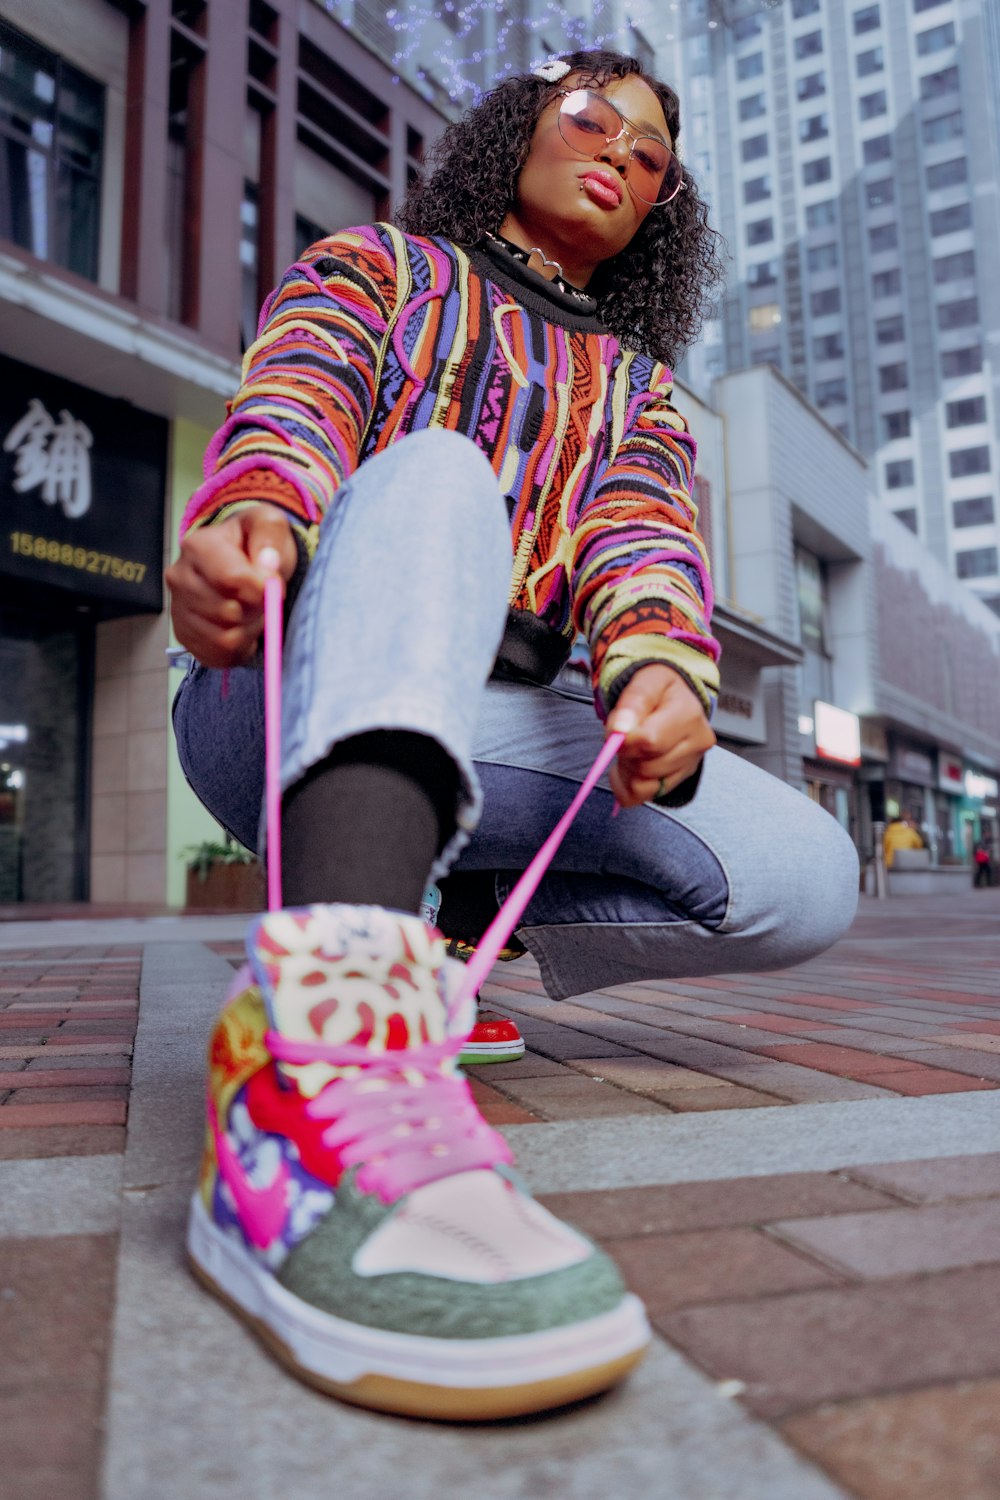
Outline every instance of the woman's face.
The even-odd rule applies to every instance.
[[[515,202],[501,226],[501,232],[524,248],[539,246],[562,265],[566,277],[575,285],[584,287],[599,264],[627,247],[649,213],[657,210],[634,194],[627,177],[631,139],[627,134],[609,142],[596,141],[592,158],[584,156],[565,143],[557,124],[561,98],[556,96],[544,107],[533,134],[527,158],[518,179]],[[567,91],[584,86],[608,99],[627,120],[629,130],[658,137],[673,148],[662,108],[652,89],[638,76],[616,79],[602,87],[583,83],[579,75],[569,74],[559,87]]]

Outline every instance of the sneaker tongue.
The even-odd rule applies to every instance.
[[[372,1054],[401,1050],[443,1040],[447,1031],[442,972],[446,953],[445,940],[419,918],[374,907],[321,905],[268,913],[252,925],[247,942],[248,956],[265,1000],[272,1028],[291,1040],[338,1046],[365,1046]],[[281,1062],[278,1070],[310,1098],[344,1071],[324,1062],[293,1064]]]

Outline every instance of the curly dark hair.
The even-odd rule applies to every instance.
[[[586,289],[597,299],[599,317],[625,345],[673,364],[697,337],[712,290],[722,279],[721,238],[707,223],[707,208],[688,169],[683,169],[685,188],[669,203],[649,214],[625,250],[599,266]],[[442,235],[458,243],[477,245],[487,233],[495,233],[514,201],[516,184],[540,114],[561,87],[531,74],[518,74],[503,80],[457,121],[448,125],[431,152],[430,171],[415,182],[394,217],[402,230],[419,235]],[[593,50],[565,54],[562,59],[582,83],[602,87],[614,79],[637,76],[651,88],[661,105],[675,150],[680,130],[680,103],[674,89],[650,76],[637,59],[617,52]]]

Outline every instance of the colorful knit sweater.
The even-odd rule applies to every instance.
[[[696,444],[671,403],[672,373],[653,358],[630,351],[535,273],[480,249],[463,249],[442,238],[418,238],[380,224],[340,232],[312,247],[288,272],[263,307],[258,338],[245,357],[242,384],[205,457],[205,479],[186,511],[181,532],[263,498],[284,506],[312,553],[320,519],[359,464],[412,431],[436,426],[464,433],[482,450],[494,468],[511,517],[513,563],[509,598],[513,611],[528,611],[567,648],[577,630],[589,641],[596,705],[603,717],[637,666],[665,662],[686,678],[710,713],[718,687],[718,647],[708,630],[712,599],[707,560],[690,494]]]

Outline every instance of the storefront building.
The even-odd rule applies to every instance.
[[[168,430],[164,419],[26,365],[0,358],[0,579],[0,902],[62,902],[85,899],[89,888],[91,742],[94,712],[96,631],[101,621],[120,616],[158,615],[162,607],[163,534]]]
[[[295,0],[134,0],[6,0],[0,28],[0,310],[4,356],[0,372],[0,905],[84,901],[163,908],[185,901],[185,848],[221,834],[184,784],[169,730],[170,701],[179,679],[167,670],[169,631],[161,581],[181,512],[201,477],[202,455],[239,381],[240,359],[263,297],[305,244],[332,230],[386,214],[403,191],[445,118],[320,6]]]

